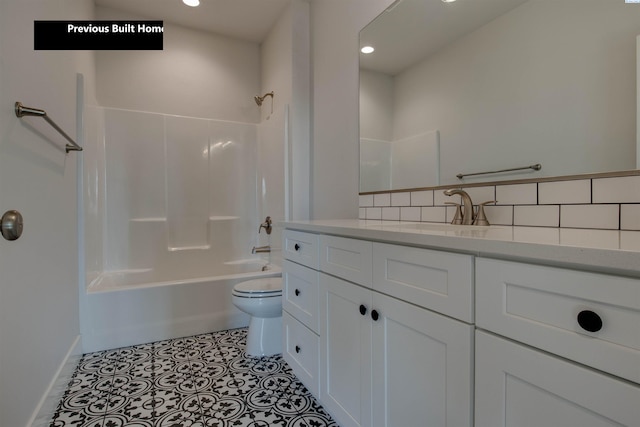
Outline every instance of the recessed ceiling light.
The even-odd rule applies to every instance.
[[[192,7],[196,7],[199,6],[200,2],[199,0],[182,0],[184,4]]]
[[[457,0],[442,0],[442,2],[447,3],[455,2]]]
[[[375,49],[373,47],[369,46],[365,46],[361,48],[361,52],[365,54],[369,54],[373,52],[374,52]]]

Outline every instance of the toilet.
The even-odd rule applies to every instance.
[[[251,316],[247,337],[246,354],[251,357],[271,356],[282,352],[282,277],[269,277],[240,282],[234,286],[232,293],[232,302],[237,308]]]

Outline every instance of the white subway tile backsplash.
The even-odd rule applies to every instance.
[[[513,225],[513,206],[498,206],[488,205],[484,207],[486,217],[491,225]]]
[[[592,203],[640,203],[640,176],[629,176],[627,177],[618,177],[593,179],[593,190]]]
[[[591,180],[585,180],[558,181],[554,182],[543,182],[538,184],[538,204],[587,204],[591,203]]]
[[[433,206],[434,190],[429,190],[425,191],[419,191],[411,193],[411,206]]]
[[[366,219],[369,220],[381,220],[382,218],[382,208],[377,208],[373,207],[375,208],[366,208]]]
[[[421,207],[421,221],[426,222],[446,222],[446,207]]]
[[[444,209],[446,209],[446,223],[450,223],[453,221],[457,207],[455,206],[448,206]]]
[[[411,203],[411,199],[410,194],[409,192],[406,192],[402,193],[391,193],[391,206],[409,206]]]
[[[373,206],[379,207],[390,206],[391,206],[391,194],[389,193],[385,193],[383,194],[374,194],[374,202]]]
[[[359,206],[362,207],[370,207],[374,206],[374,198],[372,194],[368,194],[370,195],[360,195],[359,198]]]
[[[636,249],[640,243],[640,233],[621,233],[620,238],[619,244],[619,248],[623,250],[638,250]]]
[[[462,198],[458,195],[451,196],[447,196],[442,192],[445,190],[435,190],[434,193],[434,205],[437,206],[445,206],[447,202],[460,203],[461,203]]]
[[[475,205],[489,201],[493,201],[496,200],[495,191],[496,186],[486,186],[484,187],[471,187],[464,190],[469,194],[469,195]]]
[[[640,204],[621,204],[620,229],[625,230],[640,230]]]
[[[619,229],[619,205],[615,204],[590,205],[562,205],[560,211],[560,227],[569,228],[583,228],[606,229]]]
[[[528,183],[526,184],[500,185],[496,186],[496,199],[498,205],[533,205],[537,204],[537,183]]]
[[[559,227],[559,206],[555,205],[545,205],[541,206],[535,205],[519,205],[514,207],[514,225],[519,226],[530,226],[553,227]]]
[[[382,219],[385,220],[392,220],[399,221],[400,219],[400,208],[398,207],[383,207],[382,210]]]
[[[421,221],[421,207],[400,207],[400,221]]]
[[[640,231],[640,175],[597,178],[506,184],[489,185],[481,187],[461,187],[469,194],[476,205],[489,200],[497,200],[498,204],[485,206],[485,212],[490,223],[494,225],[592,229],[615,229]],[[408,192],[371,194],[359,196],[359,219],[436,222],[441,223],[451,222],[456,209],[446,203],[462,203],[461,196],[445,196],[443,188]]]

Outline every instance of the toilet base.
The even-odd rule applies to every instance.
[[[263,318],[251,317],[247,336],[246,351],[247,356],[252,357],[264,357],[282,353],[282,317]]]

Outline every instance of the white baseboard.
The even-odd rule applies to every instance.
[[[82,350],[81,337],[79,334],[74,341],[45,392],[27,424],[27,427],[45,427],[49,425],[59,403],[63,395],[82,355]]]

